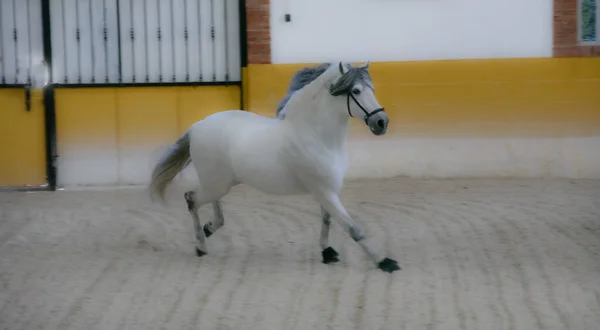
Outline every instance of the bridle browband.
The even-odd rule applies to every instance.
[[[350,90],[347,95],[347,110],[350,117],[353,117],[350,108],[350,99],[351,97],[358,106],[365,114],[364,119],[366,124],[368,125],[368,119],[372,116],[380,112],[384,111],[384,108],[379,108],[369,113],[358,101],[354,96]],[[341,74],[344,74],[342,64],[340,61],[339,65],[339,69]]]
[[[358,101],[352,94],[353,93],[349,92],[347,98],[347,106],[348,114],[352,117],[353,117],[351,113],[350,106],[350,99],[351,97],[354,101],[365,114],[364,119],[366,124],[368,124],[368,119],[372,116],[380,112],[384,111],[384,108],[379,108],[369,113]]]

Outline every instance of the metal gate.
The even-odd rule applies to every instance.
[[[43,12],[49,8],[39,0],[0,0],[0,105],[0,152],[2,160],[0,164],[0,187],[39,188],[53,187],[54,179],[51,168],[53,151],[52,141],[53,129],[53,118],[52,107],[47,104],[53,100],[45,87],[49,81],[48,61],[50,48],[44,43],[48,21],[43,20]]]
[[[238,0],[0,0],[0,126],[0,187],[56,188],[56,135],[54,90],[63,87],[178,86],[216,85],[223,84],[241,85],[241,67],[245,49],[244,31],[245,2]]]

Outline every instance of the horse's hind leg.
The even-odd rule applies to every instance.
[[[224,225],[224,218],[220,199],[212,202],[213,209],[214,213],[214,220],[204,225],[203,230],[204,233],[207,238],[213,234],[220,228]]]
[[[226,183],[220,183],[218,182],[208,186],[201,185],[194,190],[186,192],[184,196],[187,203],[188,208],[193,220],[196,239],[196,252],[198,256],[202,256],[207,253],[206,246],[206,237],[208,237],[224,224],[223,216],[221,208],[220,198],[226,195],[230,190],[233,185]],[[202,206],[211,202],[213,203],[213,207],[215,214],[214,224],[207,223],[208,226],[203,227],[200,221],[197,210]]]
[[[184,194],[185,199],[187,203],[188,210],[193,220],[196,242],[195,246],[196,248],[196,254],[200,257],[206,254],[206,245],[205,241],[206,237],[201,225],[201,223],[198,214],[198,208],[207,203],[201,200],[203,199],[197,199],[198,195],[196,191],[189,191]]]
[[[329,244],[329,231],[331,222],[330,218],[330,214],[321,206],[322,225],[320,239],[320,245],[322,249],[322,253],[323,263],[327,264],[334,263],[339,261],[338,254]]]

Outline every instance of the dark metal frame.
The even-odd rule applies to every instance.
[[[240,32],[239,30],[240,44],[240,56],[241,76],[242,84],[240,84],[240,109],[244,110],[244,98],[245,98],[243,85],[245,82],[243,80],[244,69],[247,68],[248,62],[247,32],[246,7],[246,0],[239,0],[239,24]]]
[[[203,86],[237,86],[241,85],[241,81],[230,81],[232,82],[224,81],[218,81],[216,82],[172,82],[144,83],[104,83],[100,84],[96,83],[86,84],[88,83],[76,84],[65,84],[55,83],[54,86],[58,88],[87,88],[94,87],[98,88],[115,87],[178,87],[176,86],[183,87],[188,86],[192,87]]]
[[[243,75],[243,69],[248,65],[247,48],[246,17],[246,0],[239,0],[240,40],[240,66],[242,70],[240,81],[167,82],[151,83],[103,83],[81,84],[65,84],[53,83],[52,62],[51,17],[50,0],[41,0],[43,52],[45,65],[48,69],[48,83],[43,89],[43,98],[45,118],[46,162],[46,174],[47,184],[42,186],[6,187],[0,187],[0,191],[9,190],[13,191],[44,190],[56,191],[57,187],[57,167],[56,160],[58,156],[57,149],[55,98],[55,88],[62,88],[116,87],[164,87],[187,86],[240,86],[240,109],[244,109],[244,97],[242,85]],[[0,83],[0,88],[24,88],[27,96],[30,84],[4,84]],[[121,57],[119,57],[119,67],[121,67]]]
[[[55,87],[52,83],[53,79],[52,68],[51,20],[50,0],[42,0],[42,33],[43,45],[44,61],[48,70],[48,84],[44,89],[45,126],[46,146],[46,163],[48,188],[53,191],[56,190],[57,182],[57,171],[56,158],[58,157],[57,148],[56,126],[55,109]]]

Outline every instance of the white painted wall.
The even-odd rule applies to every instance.
[[[348,145],[349,167],[347,179],[368,178],[386,178],[398,176],[405,176],[421,178],[493,177],[548,178],[556,177],[577,179],[586,178],[600,179],[600,138],[537,138],[471,139],[399,139],[391,137],[351,138]],[[141,150],[134,156],[119,157],[118,152],[104,151],[78,151],[79,157],[59,157],[58,176],[59,185],[67,188],[77,186],[110,186],[147,185],[153,167],[167,145]],[[192,166],[188,166],[174,181],[175,185],[189,186],[196,184],[198,179]]]
[[[351,139],[348,145],[349,164],[348,178],[385,178],[397,176],[404,176],[424,178],[491,177],[549,178],[600,179],[600,137],[578,138],[538,138],[460,139],[456,138],[448,139],[405,139],[373,137],[368,139]]]
[[[423,60],[473,58],[550,57],[552,53],[552,0],[546,0],[326,0],[271,0],[271,39],[272,63],[306,63],[340,59],[348,61],[363,61],[368,59],[374,61]],[[291,22],[284,22],[285,13],[291,14]]]

